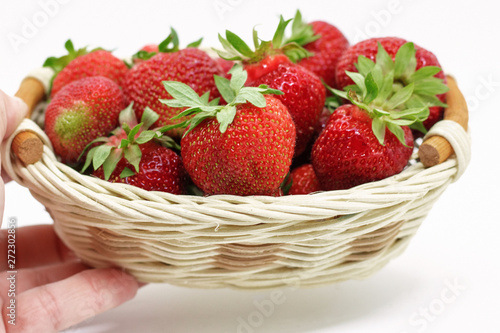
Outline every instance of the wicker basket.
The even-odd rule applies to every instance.
[[[268,288],[286,285],[309,286],[367,277],[381,268],[389,261],[402,253],[435,202],[447,187],[463,173],[470,158],[470,140],[466,130],[467,109],[460,91],[452,84],[449,96],[448,120],[458,116],[462,121],[444,120],[435,125],[428,136],[435,135],[454,150],[454,154],[442,163],[426,168],[415,153],[409,166],[400,174],[380,181],[369,183],[347,190],[281,197],[216,195],[203,197],[146,191],[126,184],[114,184],[92,177],[83,175],[56,160],[49,141],[40,127],[31,120],[24,120],[12,137],[2,145],[3,166],[11,178],[29,189],[34,197],[45,206],[53,218],[57,234],[85,263],[96,267],[119,266],[143,282],[163,282],[190,287],[214,288],[221,287],[248,288]],[[19,157],[19,148],[13,147],[20,133],[35,134],[43,143],[41,161],[25,165]],[[32,106],[40,101],[50,73],[38,72],[29,76],[36,79],[40,88],[22,86],[20,95]]]

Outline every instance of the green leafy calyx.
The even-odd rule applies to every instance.
[[[311,56],[312,54],[306,50],[295,41],[285,41],[285,31],[288,25],[292,20],[284,20],[283,16],[280,16],[280,20],[272,40],[264,41],[259,38],[255,27],[253,30],[253,50],[243,39],[227,29],[225,33],[225,38],[219,34],[219,40],[222,46],[223,50],[215,50],[221,58],[234,61],[241,61],[250,64],[259,62],[268,56],[272,56],[278,54],[285,54],[291,61],[296,62],[304,58]]]
[[[438,106],[447,107],[435,96],[449,91],[442,79],[434,77],[442,68],[432,66],[427,66],[416,70],[415,48],[413,43],[406,43],[401,46],[393,60],[379,42],[379,44],[375,62],[363,56],[359,56],[356,66],[358,72],[345,72],[353,80],[354,85],[345,87],[345,92],[329,88],[331,92],[347,100],[368,112],[373,121],[372,127],[375,135],[382,145],[384,141],[385,129],[387,128],[406,146],[402,126],[408,126],[426,132],[422,124],[429,115],[429,107]]]
[[[171,27],[171,31],[169,35],[158,45],[158,52],[150,52],[143,50],[139,51],[132,56],[132,60],[138,59],[143,60],[147,60],[159,53],[173,53],[179,51],[180,49],[179,37],[175,29]],[[187,48],[191,47],[195,48],[199,47],[203,39],[201,38],[191,43],[186,46]]]
[[[65,49],[69,52],[65,55],[60,57],[50,57],[45,60],[43,67],[48,67],[54,70],[55,74],[59,73],[65,67],[73,60],[80,56],[99,50],[102,50],[102,48],[97,48],[89,50],[85,47],[79,49],[75,49],[72,41],[70,39],[65,42]]]
[[[42,67],[47,67],[53,69],[54,73],[51,79],[50,90],[52,89],[52,83],[57,74],[63,70],[71,61],[79,57],[95,51],[102,50],[104,49],[100,48],[96,48],[89,50],[87,46],[79,49],[75,49],[73,42],[69,38],[65,43],[65,49],[69,52],[65,55],[58,57],[53,56],[46,59]]]
[[[115,169],[120,160],[125,159],[132,165],[134,170],[125,167],[120,177],[123,178],[133,175],[139,171],[139,165],[142,155],[140,145],[144,144],[154,139],[165,146],[179,149],[178,145],[170,138],[163,135],[159,130],[148,130],[159,118],[158,114],[146,106],[140,122],[138,124],[133,107],[133,102],[128,107],[121,112],[119,116],[119,120],[122,125],[113,131],[111,137],[100,137],[94,140],[88,145],[84,151],[93,146],[95,146],[88,151],[85,163],[81,171],[83,173],[91,164],[95,171],[102,166],[105,179],[108,180]]]
[[[200,96],[190,87],[184,83],[173,81],[163,81],[164,87],[174,99],[161,99],[160,102],[170,107],[187,108],[172,119],[178,119],[182,117],[194,115],[187,120],[179,124],[166,126],[159,130],[165,132],[175,128],[190,126],[185,134],[192,130],[204,120],[215,117],[220,124],[219,129],[221,133],[225,132],[227,128],[233,121],[237,111],[237,105],[249,102],[255,106],[261,108],[266,107],[266,100],[263,94],[283,94],[281,91],[269,88],[266,84],[258,87],[245,87],[244,84],[247,79],[247,72],[243,70],[242,65],[235,65],[229,72],[231,75],[231,80],[216,75],[214,76],[216,85],[222,97],[228,103],[225,105],[219,105],[219,100],[215,99],[209,102],[209,93]]]
[[[301,12],[298,9],[293,19],[291,30],[291,35],[286,39],[285,44],[291,43],[295,43],[301,46],[304,46],[315,41],[321,37],[320,35],[314,33],[313,27],[309,24],[303,20]]]

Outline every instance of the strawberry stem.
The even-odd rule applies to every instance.
[[[291,36],[286,39],[285,44],[290,43],[295,43],[301,46],[304,46],[320,38],[321,36],[314,33],[312,26],[304,21],[301,14],[300,10],[297,10],[295,15],[293,19],[292,27]]]
[[[88,151],[86,160],[80,172],[84,173],[91,164],[95,171],[102,166],[104,173],[104,177],[107,181],[115,169],[119,161],[124,158],[133,166],[136,172],[139,172],[139,165],[142,155],[140,145],[144,144],[154,139],[166,147],[180,150],[180,146],[175,141],[158,130],[149,130],[159,117],[154,111],[146,107],[141,118],[141,123],[137,123],[132,102],[128,107],[121,111],[119,119],[122,124],[120,128],[114,129],[112,137],[100,137],[89,143],[80,156],[80,159],[91,146],[95,146]],[[134,171],[127,168],[129,171],[124,170],[120,176],[125,175],[129,176],[134,174]],[[121,137],[121,141],[117,142]]]
[[[158,44],[158,52],[151,52],[140,50],[132,55],[132,63],[127,65],[131,67],[135,59],[148,60],[158,53],[172,53],[180,51],[180,44],[178,34],[175,29],[171,27],[170,33],[163,41]],[[204,38],[201,38],[188,44],[185,48],[198,48],[201,44]]]
[[[441,69],[435,66],[429,66],[416,70],[416,51],[413,43],[409,42],[402,45],[398,51],[393,61],[383,46],[379,43],[375,62],[361,55],[355,65],[358,72],[345,72],[353,81],[355,85],[347,86],[341,91],[327,87],[329,91],[338,96],[349,101],[367,112],[373,120],[372,127],[374,133],[381,144],[383,145],[386,127],[391,132],[406,146],[404,134],[401,126],[409,126],[425,132],[422,122],[429,116],[429,107],[436,106],[447,106],[435,96],[449,91],[442,79],[434,77]]]
[[[225,33],[225,38],[219,34],[218,38],[222,46],[223,50],[215,50],[221,58],[233,61],[240,61],[249,64],[258,63],[268,56],[279,54],[285,54],[293,63],[307,57],[312,56],[312,54],[306,50],[300,45],[294,41],[285,41],[285,30],[292,19],[286,20],[281,16],[273,37],[271,41],[264,41],[259,38],[257,32],[254,27],[252,35],[254,46],[254,51],[238,36],[227,29]]]
[[[69,39],[65,42],[64,46],[68,53],[65,55],[58,57],[53,56],[46,59],[43,64],[43,67],[47,67],[53,69],[54,73],[50,81],[49,94],[52,89],[52,85],[53,81],[59,72],[61,72],[70,62],[78,57],[82,56],[89,53],[100,50],[104,49],[99,47],[89,50],[88,51],[87,46],[79,49],[75,49],[73,42]]]
[[[197,95],[193,89],[184,83],[173,81],[163,81],[164,87],[174,99],[160,99],[160,102],[171,107],[187,108],[172,119],[175,119],[187,116],[192,116],[191,118],[179,124],[169,125],[158,130],[163,133],[169,131],[175,128],[180,128],[189,127],[184,136],[192,130],[205,119],[215,117],[220,124],[219,129],[221,133],[225,132],[227,128],[233,121],[236,114],[236,106],[248,102],[258,107],[262,108],[266,106],[266,101],[263,94],[283,94],[281,91],[269,88],[266,84],[258,87],[244,87],[247,77],[247,73],[238,63],[229,72],[231,79],[220,77],[216,75],[214,77],[217,87],[221,95],[227,103],[226,105],[219,105],[218,100],[214,101],[208,102],[208,92],[201,96]]]

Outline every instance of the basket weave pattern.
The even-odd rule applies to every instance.
[[[445,162],[425,169],[415,153],[409,166],[399,174],[383,180],[365,184],[346,190],[280,197],[215,195],[206,197],[150,192],[129,185],[111,183],[94,177],[83,175],[58,161],[44,132],[33,120],[25,119],[10,138],[1,145],[2,167],[11,178],[29,189],[34,197],[44,205],[53,218],[57,235],[86,263],[95,267],[120,266],[142,282],[162,282],[191,287],[214,288],[223,287],[246,288],[271,288],[285,285],[310,286],[368,277],[401,253],[406,247],[433,205],[446,188],[463,174],[470,160],[470,137],[462,127],[453,121],[445,120],[438,122],[427,135],[441,135],[452,145],[455,154]],[[15,136],[22,131],[33,131],[43,142],[43,156],[40,161],[26,166],[12,154],[12,143]],[[29,74],[44,84],[46,92],[52,72],[42,69]]]
[[[281,197],[241,197],[226,195],[202,197],[146,191],[126,184],[114,184],[82,174],[58,162],[43,131],[30,120],[25,120],[16,131],[31,130],[38,134],[45,143],[42,160],[27,167],[10,155],[10,140],[3,145],[4,167],[8,174],[19,183],[29,188],[33,196],[45,206],[53,218],[57,234],[85,262],[95,267],[120,266],[143,282],[163,282],[192,287],[213,288],[217,287],[266,288],[292,284],[315,285],[367,277],[378,270],[403,251],[434,203],[451,182],[459,176],[468,162],[470,151],[468,135],[444,121],[440,133],[455,138],[457,156],[439,165],[426,169],[416,160],[400,174],[377,182],[369,183],[347,190]]]

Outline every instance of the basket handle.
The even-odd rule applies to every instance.
[[[36,134],[30,131],[22,131],[16,135],[12,143],[12,149],[15,155],[26,165],[35,163],[40,160],[43,154],[43,142]],[[454,153],[452,146],[443,136],[435,135],[424,140],[419,149],[419,157],[424,166],[428,167],[436,165],[445,161]],[[448,75],[447,80],[449,88],[447,95],[447,102],[448,106],[444,113],[444,119],[455,121],[466,130],[468,126],[468,108],[464,97],[459,89],[455,79]],[[28,117],[30,117],[31,113],[39,102],[41,102],[45,96],[45,90],[44,85],[37,79],[32,77],[28,77],[22,81],[19,89],[15,95],[23,100],[28,106]]]
[[[42,158],[43,152],[43,142],[34,132],[27,130],[18,133],[14,138],[12,142],[12,150],[19,160],[20,160],[26,165],[32,164],[37,162]],[[27,77],[22,81],[20,86],[15,95],[23,100],[28,105],[28,111],[27,118],[31,117],[31,114],[35,108],[45,97],[45,88],[41,81],[33,77]]]
[[[418,154],[421,161],[425,167],[430,167],[441,163],[447,160],[454,152],[452,147],[448,140],[443,137],[438,135],[427,137],[420,146]],[[465,131],[467,131],[468,125],[468,109],[466,101],[463,95],[459,89],[455,79],[451,76],[447,75],[447,83],[449,87],[449,90],[446,97],[448,106],[445,110],[444,115],[444,119],[454,121],[463,127]]]

